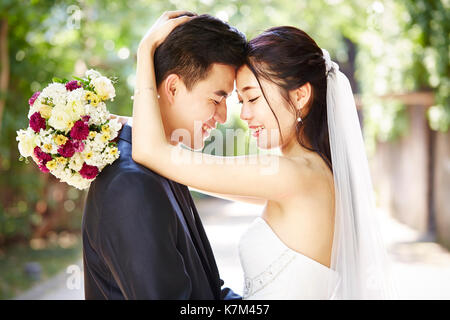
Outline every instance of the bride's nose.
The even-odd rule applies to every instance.
[[[247,121],[251,119],[252,118],[252,114],[249,107],[248,107],[244,104],[242,104],[241,112],[240,114],[240,118],[245,121]]]

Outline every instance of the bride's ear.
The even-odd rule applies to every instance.
[[[297,110],[298,111],[309,104],[309,102],[312,97],[312,88],[311,84],[308,82],[306,83],[300,87],[291,91],[291,102],[292,100]],[[302,110],[303,115],[306,110]]]
[[[179,76],[175,74],[172,74],[168,75],[164,82],[164,88],[163,86],[165,96],[166,96],[168,101],[172,104],[174,102],[176,94],[177,94],[178,88],[181,80]]]

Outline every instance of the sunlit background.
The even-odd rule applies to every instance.
[[[19,161],[19,155],[15,138],[17,130],[27,126],[28,100],[33,93],[43,88],[55,77],[82,76],[87,69],[93,68],[108,76],[117,76],[116,98],[109,106],[111,112],[131,116],[132,104],[131,97],[135,79],[135,54],[140,38],[163,11],[181,9],[211,14],[234,25],[250,39],[269,27],[283,25],[292,25],[307,31],[321,48],[326,48],[350,80],[354,91],[369,156],[379,215],[383,222],[383,231],[398,282],[400,297],[407,299],[450,299],[450,171],[450,105],[449,92],[450,0],[379,0],[313,0],[252,0],[246,1],[180,0],[114,1],[100,0],[70,1],[26,1],[0,0],[0,299],[83,299],[81,252],[80,229],[85,193],[61,183],[48,174],[42,174],[36,166]],[[227,285],[241,294],[243,281],[237,249],[239,237],[248,225],[261,211],[260,207],[219,200],[193,193],[213,248],[221,275]],[[239,117],[239,107],[232,96],[227,123],[217,128],[223,131],[230,128],[248,130]],[[241,154],[237,148],[227,149],[224,145],[223,155]],[[247,145],[254,143],[248,134],[237,142]]]

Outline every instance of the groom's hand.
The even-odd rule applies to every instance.
[[[168,11],[163,14],[147,32],[141,40],[138,48],[138,52],[147,53],[151,51],[156,49],[177,26],[182,24],[192,19],[197,14],[187,11],[178,10],[180,11]]]

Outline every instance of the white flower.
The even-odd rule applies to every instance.
[[[66,104],[67,109],[66,110],[70,113],[72,120],[72,121],[76,121],[80,119],[85,113],[85,107],[84,107],[86,102],[84,96],[85,96],[85,92],[83,88],[77,88],[69,93],[67,97],[67,106]]]
[[[63,105],[57,105],[52,109],[52,114],[48,121],[48,124],[56,130],[65,131],[67,132],[71,127],[73,124],[73,118],[74,116],[72,112],[69,112],[72,110]]]
[[[86,77],[91,80],[95,79],[101,76],[101,74],[97,71],[93,69],[90,69],[86,71],[85,74]]]
[[[91,180],[84,179],[79,173],[75,173],[69,180],[68,183],[73,186],[81,190],[86,189],[90,186]]]
[[[19,149],[20,154],[24,157],[28,157],[33,155],[34,149],[37,145],[38,141],[38,137],[37,136],[31,128],[27,128],[27,130],[21,130],[17,131],[17,135],[16,140],[19,141],[18,147]]]
[[[110,115],[108,111],[104,102],[100,102],[97,106],[94,106],[90,104],[85,105],[85,114],[90,116],[90,118],[88,124],[90,125],[94,124],[96,125],[100,125],[106,122],[108,119]]]
[[[122,128],[122,124],[115,118],[116,119],[111,119],[108,123],[109,127],[109,131],[111,138],[109,139],[114,140],[118,135],[118,133],[121,128]]]
[[[84,161],[83,157],[82,156],[79,152],[75,152],[75,154],[70,158],[69,163],[69,168],[75,171],[80,171],[83,165]]]
[[[94,87],[97,95],[103,100],[111,99],[115,97],[115,90],[110,79],[106,78],[108,77],[101,76],[91,81],[91,83]]]
[[[39,98],[43,99],[45,98],[49,98],[53,104],[65,104],[66,102],[67,95],[67,91],[64,84],[60,83],[51,83],[45,88],[44,88],[39,97]]]
[[[36,112],[38,112],[42,104],[38,97],[32,106],[31,105],[28,114],[28,119],[30,119],[32,115]]]

